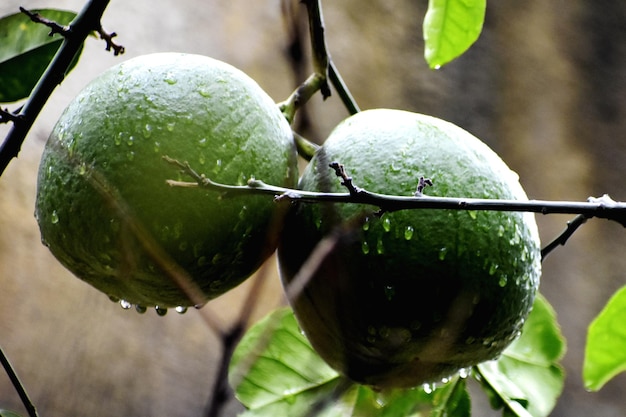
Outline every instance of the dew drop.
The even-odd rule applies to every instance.
[[[499,265],[495,263],[492,263],[489,268],[489,272],[488,270],[489,275],[494,275],[499,267]]]
[[[501,276],[498,282],[498,285],[501,287],[505,287],[507,285],[508,279],[505,274],[502,276]]]
[[[132,304],[131,303],[123,299],[119,301],[119,303],[122,308],[123,309],[127,310],[131,308],[132,306]]]
[[[384,288],[384,292],[386,297],[388,301],[391,301],[392,300],[394,296],[396,291],[394,286],[390,285],[386,285]]]
[[[458,374],[461,379],[465,379],[469,376],[470,370],[467,368],[461,368],[460,370],[459,368]]]
[[[154,152],[158,153],[159,151],[160,153],[160,149],[161,145],[160,142],[154,142]]]
[[[405,228],[404,235],[405,240],[411,240],[413,236],[414,232],[414,228],[412,226],[408,226]]]
[[[370,227],[370,221],[369,217],[366,217],[362,226],[362,228],[364,231],[368,231]]]
[[[367,255],[370,251],[369,245],[368,245],[367,241],[363,241],[361,245],[361,249],[363,253]]]
[[[177,306],[175,309],[176,312],[180,314],[183,314],[187,312],[187,307],[183,306]]]
[[[166,124],[166,129],[171,132],[173,131],[175,127],[175,123],[173,122],[171,122]]]
[[[174,78],[173,74],[169,73],[165,75],[164,81],[166,82],[170,85],[172,85],[176,84],[177,80]]]
[[[147,308],[143,306],[139,305],[135,305],[135,310],[140,314],[144,314],[147,310]]]
[[[391,221],[389,217],[385,216],[385,217],[382,222],[382,225],[385,232],[389,232],[391,228]]]
[[[210,90],[204,87],[203,87],[199,89],[198,88],[198,93],[203,97],[207,98],[211,97],[211,93]]]
[[[158,315],[161,316],[165,316],[167,313],[167,308],[159,307],[160,306],[155,306],[155,310]]]
[[[117,146],[121,145],[123,137],[123,133],[121,132],[119,132],[114,138],[114,144]]]
[[[441,379],[441,383],[443,384],[447,384],[450,380],[450,377],[445,377]]]
[[[439,251],[438,257],[440,261],[446,260],[445,259],[447,253],[447,249],[446,247],[442,247]]]
[[[498,235],[499,237],[503,237],[505,230],[504,226],[503,225],[499,225],[498,230]]]
[[[52,224],[56,224],[60,221],[59,220],[58,214],[56,210],[52,210],[54,211],[51,214],[51,222]]]
[[[202,138],[198,140],[198,143],[199,147],[203,148],[207,147],[208,143],[208,142],[206,138]]]
[[[130,135],[126,141],[126,144],[129,146],[133,146],[135,138],[131,134],[131,137]]]
[[[145,138],[149,138],[152,134],[153,127],[149,124],[146,124],[144,128],[143,135]]]
[[[385,253],[384,248],[384,246],[381,238],[377,241],[376,250],[377,254],[381,255]]]
[[[127,159],[130,161],[134,160],[135,154],[135,152],[133,151],[129,151],[127,154]]]
[[[435,385],[434,384],[430,384],[426,383],[422,385],[422,387],[423,391],[427,394],[431,394],[434,390],[435,389]]]
[[[474,220],[478,219],[477,218],[477,211],[475,210],[468,210],[467,212],[470,217]]]

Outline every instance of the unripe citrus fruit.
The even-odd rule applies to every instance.
[[[421,209],[389,212],[377,217],[372,207],[354,204],[299,204],[288,216],[279,247],[279,257],[284,284],[288,286],[322,238],[344,227],[335,248],[319,264],[301,293],[291,303],[300,324],[313,346],[330,365],[357,382],[380,387],[406,387],[438,381],[462,369],[498,356],[517,336],[532,306],[540,275],[540,252],[537,228],[532,213]],[[347,192],[328,165],[335,160],[343,164],[356,185],[373,192],[409,196],[413,195],[420,177],[430,178],[434,184],[423,192],[432,196],[514,199],[527,199],[517,177],[494,152],[479,140],[459,127],[432,117],[396,110],[379,109],[362,112],[345,120],[334,130],[303,173],[299,187],[311,191]]]
[[[142,307],[185,306],[213,298],[242,282],[274,251],[277,241],[275,219],[278,207],[267,197],[245,195],[229,196],[212,190],[169,187],[166,179],[186,179],[174,167],[163,160],[164,155],[188,164],[221,184],[242,185],[255,176],[275,185],[294,186],[297,180],[296,154],[290,127],[270,97],[247,75],[227,64],[207,57],[186,54],[160,53],[135,58],[109,69],[85,88],[64,111],[45,146],[39,171],[36,215],[44,242],[60,262],[77,276],[112,297]],[[191,297],[171,275],[178,268],[188,275],[200,292]]]

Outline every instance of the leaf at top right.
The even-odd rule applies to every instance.
[[[583,367],[583,380],[586,388],[593,391],[599,390],[612,378],[621,372],[626,371],[626,326],[624,319],[626,312],[626,285],[614,294],[601,312],[591,323],[588,330]]]
[[[463,54],[478,38],[483,28],[486,6],[486,0],[429,0],[428,8],[423,25],[423,34],[425,42],[425,58],[430,68],[437,69]]]

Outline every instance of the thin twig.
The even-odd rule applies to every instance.
[[[23,118],[24,117],[19,114],[19,110],[12,112],[7,109],[4,109],[0,108],[0,123],[5,123],[10,122],[19,123]]]
[[[4,172],[10,161],[18,155],[22,145],[35,120],[57,85],[61,83],[67,71],[85,40],[91,32],[101,27],[100,20],[110,0],[89,0],[69,26],[69,31],[66,31],[62,44],[43,75],[33,90],[30,96],[19,114],[19,123],[15,123],[0,146],[0,176]]]
[[[97,29],[100,39],[105,40],[106,44],[105,51],[109,51],[113,50],[115,56],[125,53],[125,47],[121,45],[117,44],[112,39],[117,36],[116,32],[109,33],[105,31],[101,25]]]
[[[476,198],[434,197],[425,195],[417,196],[402,196],[390,195],[372,192],[356,187],[356,192],[342,193],[330,193],[299,190],[269,185],[257,179],[249,180],[248,185],[240,186],[228,185],[217,183],[193,170],[189,165],[164,156],[165,160],[179,168],[196,181],[190,182],[167,180],[169,186],[192,187],[200,187],[214,190],[222,193],[223,197],[244,194],[261,194],[274,196],[277,201],[288,201],[308,203],[330,202],[335,203],[354,203],[375,206],[384,211],[389,212],[411,209],[440,209],[531,212],[545,214],[580,214],[587,218],[597,217],[615,221],[626,227],[626,203],[614,201],[607,195],[597,198],[590,197],[587,202],[531,200],[483,199]]]
[[[50,20],[35,12],[32,12],[20,6],[19,9],[22,13],[27,15],[33,22],[42,24],[50,28],[49,36],[53,36],[55,34],[59,34],[64,37],[69,36],[70,34],[70,26],[65,26],[61,25],[54,21]]]
[[[584,215],[580,214],[572,220],[567,222],[567,225],[563,232],[552,241],[545,247],[541,251],[541,257],[542,261],[546,258],[548,254],[552,252],[558,245],[564,246],[569,238],[572,236],[575,231],[587,221],[588,217]]]
[[[24,387],[11,364],[8,358],[5,354],[0,346],[0,361],[5,371],[17,392],[30,417],[39,417],[35,407],[33,403],[30,399]]]

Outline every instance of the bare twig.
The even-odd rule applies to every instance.
[[[115,56],[125,53],[125,47],[121,45],[117,44],[112,39],[117,36],[116,32],[109,33],[105,31],[101,25],[97,29],[100,39],[105,40],[106,44],[105,51],[109,51],[113,50]]]
[[[11,160],[19,154],[22,144],[40,112],[57,85],[61,83],[67,71],[86,38],[93,31],[101,27],[100,20],[110,0],[89,0],[69,26],[68,30],[64,31],[65,35],[61,46],[55,55],[42,77],[34,88],[32,93],[18,115],[20,123],[15,123],[0,146],[0,176],[4,171]]]
[[[16,123],[18,123],[24,117],[20,115],[18,110],[14,112],[10,112],[8,109],[4,109],[0,108],[0,123],[6,123],[10,121]]]
[[[35,407],[33,403],[30,399],[25,389],[4,351],[0,347],[0,362],[18,394],[30,417],[39,417]]]
[[[541,257],[542,261],[546,258],[548,254],[552,252],[556,247],[565,245],[567,241],[579,227],[583,225],[587,221],[588,217],[584,215],[580,214],[572,220],[567,222],[567,225],[563,232],[552,241],[545,247],[541,251]]]
[[[61,25],[54,21],[48,19],[35,12],[32,12],[22,7],[18,8],[22,13],[27,15],[33,22],[43,24],[51,29],[49,36],[53,36],[55,34],[59,34],[64,37],[69,36],[70,32],[70,26],[65,26]]]

